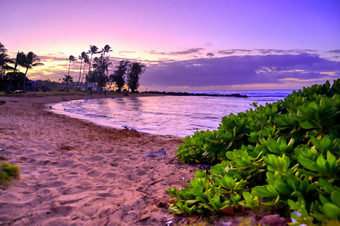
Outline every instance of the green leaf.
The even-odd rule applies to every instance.
[[[326,161],[322,155],[320,155],[317,159],[317,161],[316,162],[319,169],[325,172],[326,171],[327,171],[326,167],[325,164],[326,166]]]
[[[292,201],[294,200],[288,199],[287,204],[288,202],[288,204],[292,210],[298,210],[300,205],[296,202]]]
[[[325,197],[321,194],[319,194],[319,199],[323,205],[324,204],[331,202]]]
[[[230,194],[230,197],[232,201],[234,204],[235,205],[237,205],[240,200],[241,200],[241,196],[238,194],[232,194],[234,193]]]
[[[331,219],[337,219],[337,218],[340,214],[340,209],[335,205],[331,203],[327,203],[323,205],[324,211],[325,214]]]
[[[272,189],[268,190],[269,185],[264,185],[266,186],[257,186],[252,190],[254,194],[260,197],[275,197],[279,194],[278,193],[275,189]]]
[[[317,164],[316,163],[316,162],[304,157],[301,155],[299,155],[298,160],[301,165],[307,169],[318,172],[320,170]]]
[[[318,126],[314,125],[308,121],[301,121],[303,122],[299,122],[300,126],[304,129],[309,129],[318,128],[316,127]]]
[[[340,191],[335,191],[331,193],[331,199],[334,204],[338,207],[340,208]]]
[[[183,214],[184,212],[177,207],[177,206],[173,204],[171,205],[170,205],[169,209],[172,213],[177,214]]]
[[[233,178],[226,175],[217,183],[222,187],[230,190],[233,190],[235,188],[236,184]]]
[[[320,187],[323,188],[324,191],[330,194],[331,193],[337,190],[333,185],[324,179],[322,178],[320,178],[319,181]]]

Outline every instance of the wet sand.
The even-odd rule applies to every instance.
[[[174,186],[183,187],[185,183],[190,181],[196,169],[192,166],[181,164],[174,156],[177,146],[182,142],[179,138],[168,136],[158,136],[127,130],[121,130],[103,127],[87,122],[52,113],[46,110],[46,104],[85,98],[81,95],[62,96],[24,97],[0,96],[0,100],[6,101],[0,108],[0,161],[5,161],[20,167],[21,173],[21,180],[12,180],[12,186],[0,190],[0,224],[21,225],[163,225],[173,216],[168,209],[170,198],[165,189]],[[158,151],[163,147],[168,155],[160,157],[143,157],[146,153]]]

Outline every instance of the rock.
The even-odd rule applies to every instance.
[[[166,156],[166,152],[164,148],[161,149],[155,152],[151,152],[144,155],[144,157],[157,157]]]
[[[266,215],[268,216],[264,216],[259,222],[261,225],[276,226],[286,226],[287,224],[286,220],[278,215]]]
[[[205,170],[210,170],[210,165],[199,164],[201,165],[197,166],[200,168],[198,169]]]
[[[135,131],[137,130],[131,127],[129,127],[126,125],[122,125],[122,128],[128,130]]]

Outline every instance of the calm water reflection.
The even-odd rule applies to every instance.
[[[118,128],[129,127],[144,132],[163,135],[173,135],[183,137],[187,135],[191,135],[198,130],[216,129],[221,121],[222,117],[232,113],[237,114],[238,112],[245,111],[251,108],[250,104],[256,101],[260,104],[264,104],[267,102],[272,102],[283,98],[255,98],[213,97],[208,97],[186,96],[182,97],[174,96],[156,96],[154,97],[136,97],[109,99],[98,99],[71,101],[53,105],[54,112],[67,115],[73,117],[88,120],[98,124]]]

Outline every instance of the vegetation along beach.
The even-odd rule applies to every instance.
[[[312,1],[308,0],[292,1],[247,0],[241,1],[199,1],[189,0],[157,1],[63,0],[55,1],[0,1],[2,21],[0,40],[0,225],[93,225],[104,226],[127,225],[211,225],[224,226],[265,225],[270,226],[307,225],[340,226],[340,67],[339,22],[340,2],[336,0]]]

